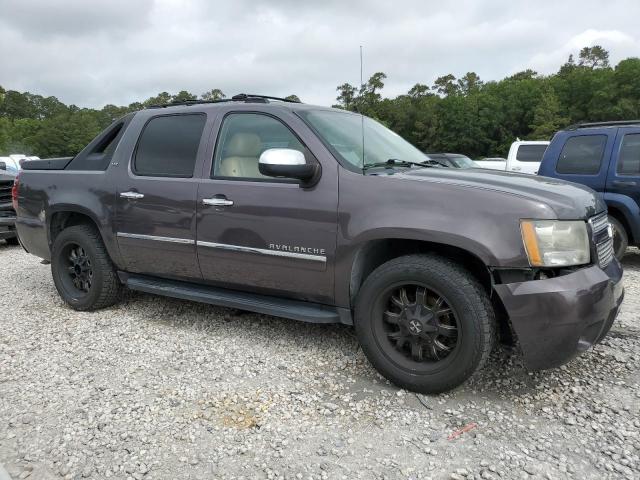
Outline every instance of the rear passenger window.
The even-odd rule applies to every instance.
[[[617,173],[623,175],[640,175],[640,134],[628,134],[624,136],[621,146],[617,168]]]
[[[147,176],[176,177],[192,177],[199,145],[206,120],[206,114],[189,114],[187,115],[172,115],[155,117],[148,122],[141,135],[136,150],[134,161],[133,170],[136,175]]]
[[[595,175],[600,171],[603,156],[607,139],[607,135],[587,135],[585,136],[575,136],[568,139],[563,148],[556,167],[557,172],[563,174],[572,174]]]
[[[546,143],[541,145],[519,145],[516,155],[516,160],[523,162],[541,162],[543,156],[547,147]]]

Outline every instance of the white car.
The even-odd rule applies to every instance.
[[[483,168],[532,174],[537,174],[543,156],[550,141],[521,141],[519,140],[512,143],[506,160],[490,159],[485,159],[476,161],[479,167]]]
[[[2,170],[6,170],[6,172],[13,175],[17,175],[21,167],[21,161],[26,160],[35,160],[40,158],[36,156],[27,156],[23,154],[12,154],[6,157],[0,157],[0,162],[4,163],[5,168]]]

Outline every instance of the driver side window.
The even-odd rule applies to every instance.
[[[259,171],[259,157],[266,150],[272,148],[286,148],[298,150],[304,153],[305,148],[295,135],[282,122],[268,115],[252,113],[234,113],[226,116],[219,134],[214,157],[214,170],[211,178],[218,177],[277,181],[271,177],[264,176]]]

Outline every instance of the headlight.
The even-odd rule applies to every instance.
[[[530,265],[538,267],[549,267],[579,265],[588,263],[590,259],[590,245],[585,221],[539,220],[521,220],[521,231],[525,248],[527,253]]]

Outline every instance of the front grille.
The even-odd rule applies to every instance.
[[[12,196],[11,192],[13,185],[13,180],[7,181],[0,181],[0,203],[11,202]]]
[[[613,239],[610,233],[607,213],[605,212],[589,219],[592,237],[594,243],[598,261],[601,268],[604,268],[609,265],[614,257]]]

